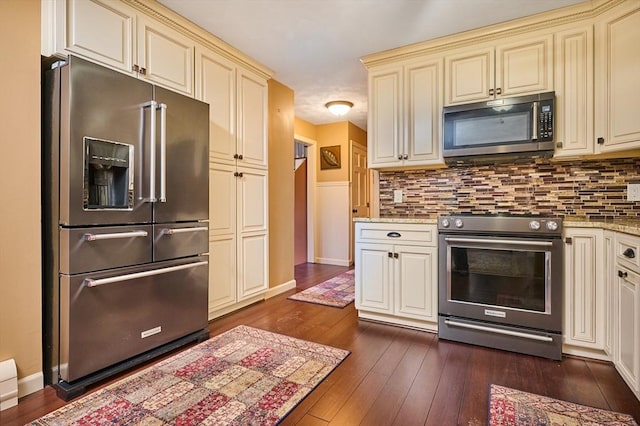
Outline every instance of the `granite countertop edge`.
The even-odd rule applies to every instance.
[[[640,218],[636,219],[629,218],[611,219],[593,219],[586,217],[566,217],[562,219],[564,228],[570,227],[573,228],[599,228],[607,230],[625,233],[640,237]],[[386,216],[388,217],[366,218],[354,218],[353,222],[378,223],[427,224],[437,225],[437,216],[412,217],[396,216]]]

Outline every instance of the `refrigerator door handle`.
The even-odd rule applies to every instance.
[[[200,261],[198,262],[190,263],[158,269],[129,274],[122,275],[111,277],[98,279],[86,278],[83,282],[84,286],[89,287],[94,287],[114,283],[141,278],[164,274],[176,271],[193,268],[198,266],[207,265],[209,261]]]
[[[109,233],[100,234],[86,233],[83,235],[84,241],[91,241],[111,239],[125,238],[140,237],[144,237],[148,236],[148,232],[144,231],[130,231],[132,232]]]
[[[167,104],[161,103],[157,106],[160,110],[160,193],[159,202],[166,202],[166,132],[166,126],[167,122],[166,118],[167,108]]]
[[[208,230],[208,228],[204,226],[199,227],[177,228],[170,229],[172,228],[166,228],[162,229],[161,234],[164,235],[171,235],[181,233],[195,232],[206,231]]]
[[[156,163],[155,152],[156,130],[156,116],[157,102],[151,100],[143,105],[143,109],[149,107],[151,112],[150,116],[149,143],[149,158],[150,162],[149,173],[149,198],[143,199],[146,202],[153,202],[157,201],[155,193],[155,183]]]

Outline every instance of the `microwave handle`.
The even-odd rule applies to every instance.
[[[532,140],[536,140],[538,139],[539,129],[539,118],[538,120],[539,112],[539,103],[540,102],[536,101],[532,103],[532,133],[531,138]]]

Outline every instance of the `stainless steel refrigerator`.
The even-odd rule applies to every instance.
[[[188,342],[207,339],[208,269],[208,183],[209,125],[207,104],[70,55],[66,61],[56,63],[43,75],[43,231],[44,369],[46,382],[55,386],[60,396],[67,400],[85,391],[86,386]]]

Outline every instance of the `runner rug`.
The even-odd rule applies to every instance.
[[[239,326],[233,329],[177,354],[150,367],[71,403],[31,423],[35,425],[94,425],[98,424],[139,425],[275,425],[322,381],[334,369],[347,357],[348,351],[290,337],[246,326]]]
[[[350,270],[321,283],[288,297],[288,299],[319,304],[336,307],[343,308],[355,300],[355,283],[354,270]]]
[[[541,426],[562,425],[567,426],[588,425],[592,426],[599,425],[619,426],[626,425],[638,426],[633,417],[629,415],[576,404],[492,384],[490,390],[489,426],[515,425],[519,426],[530,425]]]

